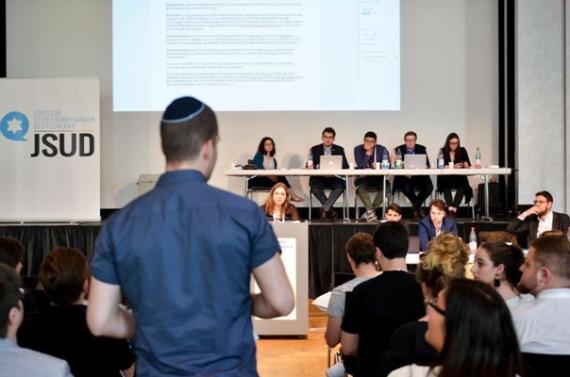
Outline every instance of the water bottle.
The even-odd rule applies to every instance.
[[[395,168],[398,169],[402,169],[403,167],[402,155],[399,149],[397,149],[396,152],[396,157]]]
[[[437,161],[437,168],[440,169],[444,169],[445,164],[444,159],[444,155],[442,150],[440,149],[438,154]]]
[[[390,165],[388,153],[385,149],[382,156],[382,161],[381,165],[382,169],[389,169],[390,167]]]
[[[308,155],[307,162],[307,168],[309,169],[313,169],[313,156],[311,151],[310,150]]]
[[[475,166],[476,168],[480,168],[481,166],[481,155],[480,148],[478,147],[476,148],[475,157]]]
[[[475,253],[475,252],[477,249],[477,238],[476,234],[475,229],[474,227],[471,227],[471,229],[469,237],[469,249],[471,253]]]

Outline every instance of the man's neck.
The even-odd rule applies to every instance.
[[[541,219],[542,219],[546,217],[553,212],[551,211],[553,210],[549,210],[544,213],[538,216],[540,220]]]
[[[183,162],[167,162],[165,170],[167,172],[171,172],[179,170],[195,170],[199,172],[203,175],[206,176],[205,172],[205,168],[201,164],[194,162],[189,162],[185,161]]]
[[[360,278],[363,277],[370,277],[374,276],[378,274],[378,272],[374,263],[361,263],[361,264],[357,266],[354,270],[355,276]]]
[[[383,257],[379,262],[382,269],[382,271],[407,271],[407,266],[405,258],[398,258],[390,259]]]

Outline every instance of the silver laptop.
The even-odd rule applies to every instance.
[[[322,155],[320,159],[320,169],[323,170],[338,170],[342,169],[342,156],[338,155],[332,155],[328,156],[326,155]]]
[[[405,154],[404,157],[404,167],[407,169],[426,169],[427,167],[427,158],[425,154]]]

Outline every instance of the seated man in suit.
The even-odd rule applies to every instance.
[[[345,182],[341,178],[330,176],[332,177],[311,177],[309,181],[311,192],[318,199],[322,206],[320,213],[322,219],[328,218],[333,220],[335,216],[332,207],[336,201],[345,190]],[[322,139],[323,143],[311,147],[311,153],[315,167],[320,168],[320,158],[324,155],[338,155],[342,156],[342,169],[348,168],[348,163],[345,156],[344,149],[340,146],[334,144],[336,133],[334,129],[330,127],[326,127],[322,132]],[[328,198],[327,198],[324,192],[325,188],[332,190]]]
[[[512,311],[513,322],[518,335],[521,351],[527,353],[565,355],[570,355],[570,325],[568,321],[570,314],[570,243],[565,235],[561,236],[543,236],[531,242],[525,263],[521,267],[522,274],[518,287],[520,292],[529,292],[537,298],[525,305],[519,306]]]
[[[4,264],[0,264],[0,376],[41,377],[68,377],[72,376],[68,365],[65,361],[27,349],[18,347],[16,334],[23,320],[24,310],[21,300],[22,294],[19,279],[14,269]]]
[[[421,208],[423,202],[429,197],[430,197],[433,190],[433,185],[430,176],[395,176],[393,191],[401,191],[410,201],[414,209],[414,219],[419,219],[423,217],[423,214]],[[395,148],[396,153],[399,151],[403,159],[406,154],[426,154],[427,169],[430,167],[429,158],[427,158],[427,150],[425,146],[416,143],[417,135],[414,131],[409,131],[405,133],[404,138],[405,143]],[[417,196],[415,190],[419,190]]]
[[[570,225],[570,217],[566,214],[555,212],[552,211],[553,199],[552,195],[547,191],[539,191],[535,195],[534,205],[522,213],[507,226],[506,230],[512,233],[525,234],[529,244],[540,236],[543,232],[553,230],[559,230],[566,234]]]
[[[376,210],[382,205],[384,196],[383,187],[383,177],[379,176],[363,176],[355,178],[356,193],[366,209],[366,221],[372,222],[377,220]],[[383,145],[377,144],[377,134],[369,130],[364,136],[363,144],[357,145],[354,149],[354,156],[357,169],[374,169],[376,164],[380,163],[384,156],[388,157],[389,153]],[[369,195],[369,191],[377,192],[375,198],[372,204]]]

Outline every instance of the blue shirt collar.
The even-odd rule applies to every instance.
[[[157,186],[160,186],[185,182],[206,182],[206,180],[202,173],[196,170],[191,170],[176,170],[163,173],[160,177],[157,183]]]

